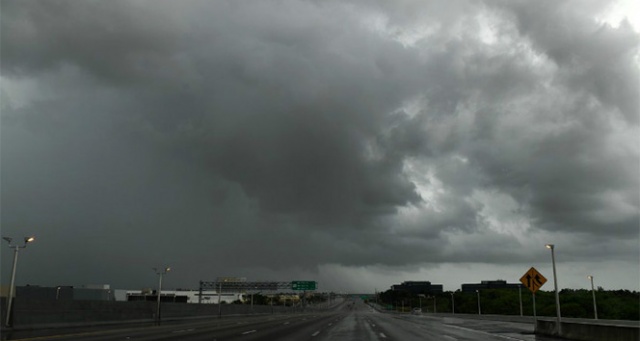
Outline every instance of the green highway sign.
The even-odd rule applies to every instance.
[[[291,284],[291,288],[294,290],[316,290],[317,288],[317,282],[315,281],[292,281]]]

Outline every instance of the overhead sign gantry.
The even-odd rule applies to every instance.
[[[219,292],[235,292],[258,291],[298,290],[307,290],[311,291],[317,289],[317,281],[303,281],[281,282],[263,281],[249,282],[242,280],[235,280],[228,278],[220,278],[215,281],[200,281],[199,290],[199,302],[200,304],[203,290],[215,290]]]

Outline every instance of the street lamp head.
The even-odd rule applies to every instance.
[[[591,280],[592,278],[593,280],[593,276],[591,275],[587,276],[587,278]]]
[[[554,244],[546,244],[545,247],[552,250],[554,249]]]
[[[11,243],[12,239],[13,238],[7,237],[1,237],[9,243]]]
[[[35,241],[35,237],[31,236],[29,237],[25,237],[24,240],[25,244]]]
[[[155,267],[151,268],[159,275],[161,274],[165,274],[171,270],[171,268],[170,267],[166,267],[161,269],[159,269]]]

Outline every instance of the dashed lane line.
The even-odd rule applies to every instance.
[[[317,331],[310,336],[314,337],[317,336],[320,332],[321,331]]]
[[[254,333],[258,331],[256,330],[251,330],[249,331],[243,332],[242,335],[243,335]]]

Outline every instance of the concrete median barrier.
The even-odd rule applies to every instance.
[[[562,333],[561,337],[567,339],[579,341],[636,341],[640,340],[640,321],[635,325],[621,325],[610,322],[604,323],[599,323],[598,321],[584,322],[574,322],[562,321],[561,325]],[[556,321],[546,320],[536,320],[535,333],[541,335],[558,336],[555,334],[556,326]]]

